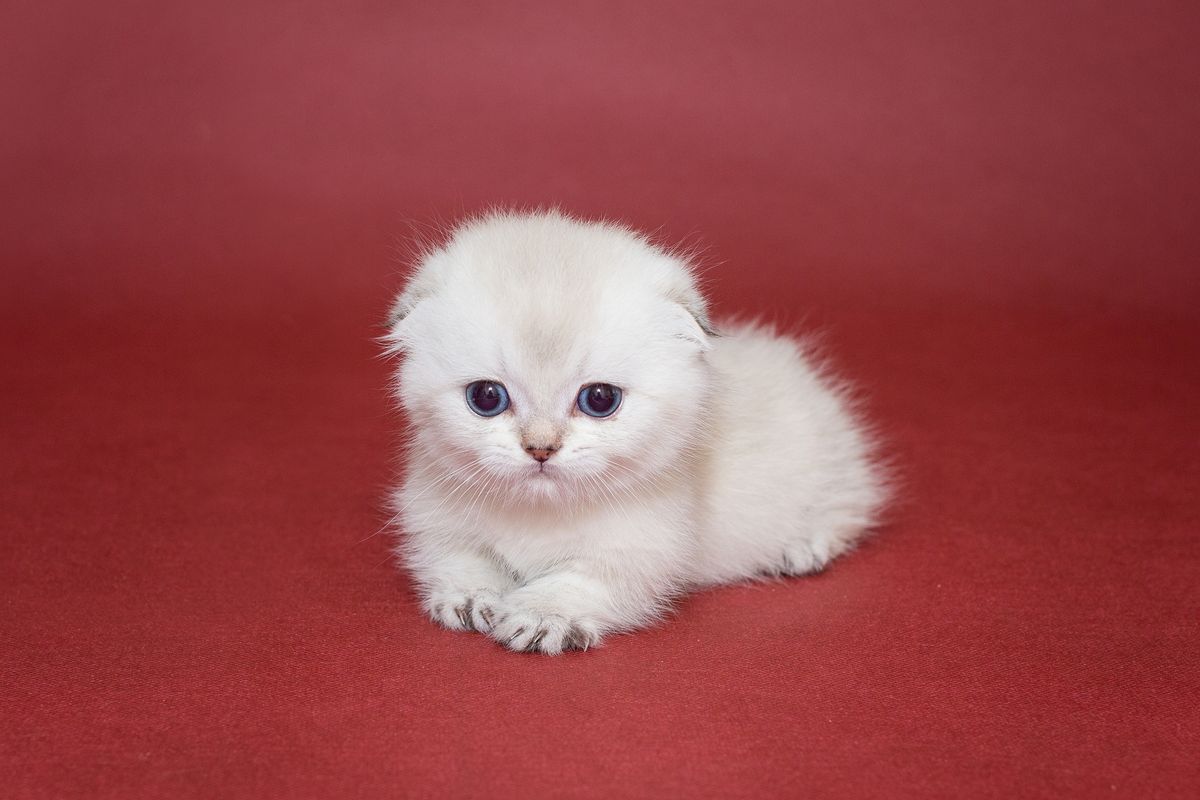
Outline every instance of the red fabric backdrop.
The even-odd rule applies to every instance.
[[[6,797],[1012,797],[1195,797],[1200,795],[1200,509],[1198,467],[1200,208],[1200,14],[1192,3],[901,2],[501,4],[253,2],[9,2],[0,13],[0,586],[0,784]],[[838,362],[865,390],[907,487],[887,529],[821,577],[712,591],[684,601],[671,624],[558,660],[508,654],[479,636],[448,634],[423,620],[378,531],[395,429],[373,336],[396,286],[408,222],[444,219],[491,204],[549,204],[624,220],[706,246],[716,307],[824,332]]]

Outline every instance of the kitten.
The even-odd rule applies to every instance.
[[[611,224],[583,222],[553,212],[533,214],[499,213],[464,223],[443,246],[428,251],[394,306],[387,340],[390,352],[402,355],[395,388],[412,430],[405,481],[395,494],[397,517],[404,533],[399,547],[430,617],[449,629],[481,631],[513,650],[552,653],[595,646],[607,633],[640,628],[660,618],[677,595],[690,589],[766,575],[800,575],[820,570],[870,528],[885,495],[881,473],[872,460],[871,446],[837,383],[807,362],[798,343],[755,325],[735,325],[716,333],[688,263],[637,234]]]

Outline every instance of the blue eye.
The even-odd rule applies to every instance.
[[[590,416],[601,418],[610,416],[617,410],[620,405],[622,397],[621,389],[610,384],[598,383],[585,386],[578,395],[577,406],[584,413]]]
[[[470,409],[479,416],[488,417],[496,416],[506,410],[509,405],[509,397],[505,388],[501,383],[492,381],[476,381],[466,386],[466,400]]]

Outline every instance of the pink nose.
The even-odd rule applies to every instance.
[[[540,463],[546,462],[558,448],[556,447],[539,447],[527,446],[525,449],[531,457]]]

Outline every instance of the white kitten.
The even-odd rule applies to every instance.
[[[606,633],[642,627],[660,618],[674,597],[691,588],[761,576],[810,574],[850,547],[872,523],[885,495],[880,472],[872,463],[869,443],[835,382],[806,362],[797,343],[749,324],[714,333],[693,275],[684,261],[624,228],[547,214],[494,214],[460,226],[445,245],[427,253],[395,305],[388,340],[390,352],[403,354],[395,388],[412,430],[405,481],[394,497],[404,535],[399,550],[416,580],[427,613],[449,629],[482,631],[509,648],[550,653],[596,645]]]

